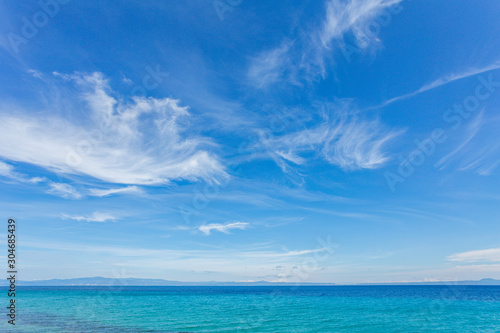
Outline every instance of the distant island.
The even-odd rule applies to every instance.
[[[379,283],[336,284],[334,283],[304,283],[259,281],[249,282],[217,282],[213,281],[205,282],[186,282],[157,279],[123,278],[89,277],[85,278],[58,279],[27,281],[19,281],[18,286],[113,286],[117,287],[136,286],[298,286],[334,286],[351,285],[356,286],[379,285],[472,285],[500,285],[500,280],[485,278],[480,280],[450,281],[418,282],[401,282]],[[8,286],[8,281],[2,279],[0,286]]]

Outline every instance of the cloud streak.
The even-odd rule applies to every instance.
[[[11,165],[0,161],[0,176],[16,181],[26,183],[38,183],[43,181],[46,179],[39,177],[34,177],[30,178],[23,174],[14,171],[14,167]]]
[[[57,196],[68,199],[79,199],[83,198],[83,196],[77,189],[70,185],[65,183],[56,183],[52,182],[50,183],[49,184],[49,188],[47,191],[48,194],[56,195]]]
[[[235,229],[239,229],[243,230],[247,228],[249,225],[249,223],[243,222],[231,222],[233,223],[219,224],[209,224],[201,226],[198,228],[199,230],[207,235],[210,235],[213,230],[228,234],[230,230]]]
[[[440,159],[435,165],[441,170],[455,166],[458,171],[469,171],[484,176],[488,176],[493,173],[500,163],[499,158],[499,152],[500,144],[495,140],[491,140],[495,135],[500,122],[500,118],[496,117],[485,117],[482,110],[470,123],[464,133],[466,135],[462,142],[452,151]]]
[[[107,213],[98,212],[94,212],[89,216],[73,216],[65,214],[62,214],[62,218],[65,219],[69,219],[81,222],[81,221],[88,222],[102,222],[113,221],[117,220],[117,217]]]
[[[300,85],[301,78],[309,82],[319,76],[325,78],[327,71],[327,62],[332,62],[335,54],[334,43],[344,45],[344,37],[347,33],[351,33],[355,36],[355,40],[358,45],[359,49],[366,49],[379,39],[367,36],[367,24],[386,9],[399,4],[402,0],[355,0],[351,1],[331,0],[326,3],[325,15],[320,25],[314,29],[304,32],[296,39],[283,41],[280,46],[270,50],[265,50],[252,59],[249,69],[248,78],[256,87],[262,88],[286,78],[290,83]]]
[[[367,110],[378,109],[402,100],[410,98],[439,87],[452,83],[459,80],[467,78],[500,68],[500,59],[494,63],[490,65],[484,67],[476,68],[471,68],[465,71],[457,73],[453,73],[442,76],[444,77],[439,78],[432,82],[424,85],[418,89],[412,92],[392,98],[386,101],[379,105],[373,107],[367,108]]]
[[[481,261],[496,262],[500,262],[500,248],[494,248],[492,249],[478,250],[459,253],[454,254],[447,257],[447,260],[451,261],[468,262],[477,262]]]
[[[90,196],[103,197],[109,196],[115,194],[142,194],[143,192],[139,187],[135,186],[126,186],[128,187],[116,188],[106,189],[102,189],[92,188],[88,190]]]

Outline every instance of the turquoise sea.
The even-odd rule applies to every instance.
[[[16,327],[7,324],[6,307],[2,305],[4,313],[0,329],[4,332],[436,332],[500,332],[500,286],[351,286],[273,287],[25,287],[18,290],[16,300]],[[8,302],[5,286],[0,301],[7,306]]]

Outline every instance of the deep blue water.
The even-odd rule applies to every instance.
[[[16,299],[16,327],[12,330],[4,314],[0,327],[1,331],[24,332],[436,332],[500,332],[500,286],[349,286],[271,287],[23,287],[18,291]],[[2,288],[1,306],[8,304],[6,290]]]

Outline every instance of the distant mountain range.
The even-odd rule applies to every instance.
[[[281,282],[269,282],[265,281],[245,282],[184,282],[159,279],[118,278],[90,277],[88,278],[58,279],[30,281],[17,281],[16,286],[114,286],[118,287],[123,286],[294,286],[298,285],[307,286],[322,286],[341,285],[332,283],[300,283],[300,284]],[[382,283],[373,283],[351,284],[354,285],[451,285],[500,285],[500,280],[486,278],[476,281],[451,281],[429,282],[404,282]],[[0,280],[0,286],[6,286],[10,283],[6,280]]]
[[[88,277],[90,278],[57,279],[28,281],[23,281],[21,280],[17,282],[17,286],[114,286],[118,287],[123,286],[277,286],[281,285],[285,286],[296,285],[292,283],[285,283],[261,281],[249,282],[218,282],[214,281],[204,282],[186,282],[157,279],[124,278],[123,278]],[[331,284],[301,283],[301,285],[334,285]],[[0,281],[0,286],[4,286],[8,285],[8,280],[2,281]]]

